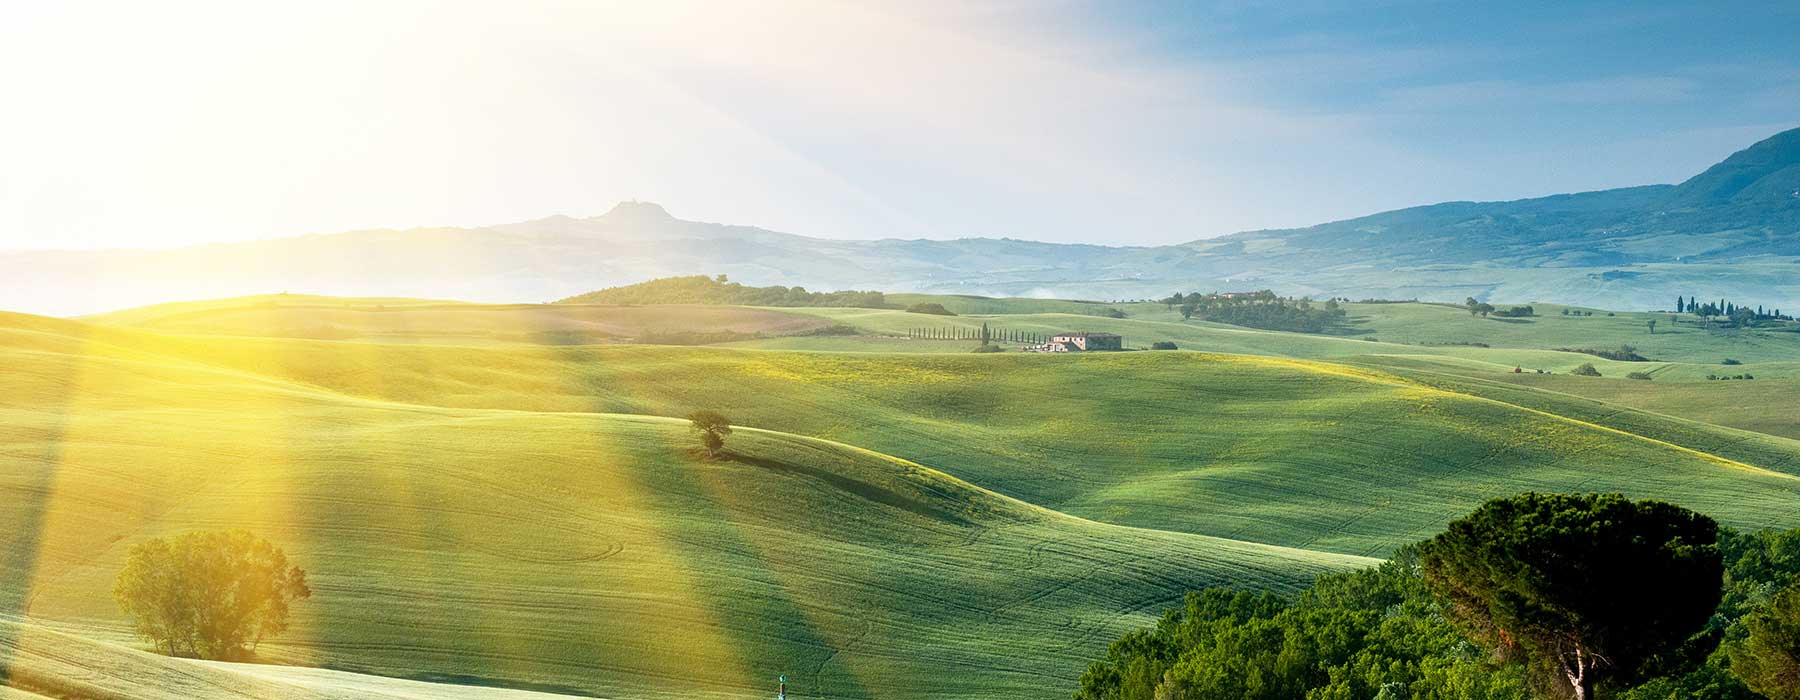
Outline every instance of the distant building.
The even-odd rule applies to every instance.
[[[1038,349],[1044,352],[1101,351],[1117,351],[1123,349],[1122,337],[1115,334],[1105,333],[1075,332],[1059,334],[1051,337],[1050,341]]]

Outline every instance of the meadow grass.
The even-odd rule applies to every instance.
[[[463,408],[680,416],[700,408],[718,409],[742,424],[854,444],[912,460],[1028,502],[1099,521],[1369,556],[1427,536],[1484,498],[1527,490],[1613,490],[1674,500],[1743,527],[1783,525],[1800,517],[1791,504],[1799,486],[1790,441],[1744,442],[1744,435],[1686,423],[1662,428],[1646,413],[1638,425],[1612,426],[1602,411],[1564,418],[1551,406],[1440,386],[1372,368],[1277,358],[1177,352],[1091,354],[1079,356],[782,352],[670,347],[439,346],[184,336],[85,326],[90,338],[125,352],[154,355],[373,399]]]
[[[575,345],[633,341],[647,336],[702,332],[781,335],[799,333],[829,325],[825,320],[775,309],[700,305],[479,304],[390,298],[340,298],[303,295],[265,295],[207,301],[170,303],[85,317],[93,322],[164,331],[234,335],[414,343]]]
[[[775,674],[790,674],[795,690],[822,697],[1038,697],[1069,692],[1084,663],[1124,630],[1147,623],[1189,589],[1214,583],[1290,591],[1317,573],[1369,564],[1368,559],[1086,521],[1009,498],[913,462],[833,442],[746,428],[731,436],[729,460],[701,461],[683,420],[570,411],[421,405],[376,396],[407,381],[405,364],[388,366],[380,345],[319,343],[356,354],[255,354],[293,341],[243,341],[112,332],[64,322],[15,318],[0,335],[6,402],[0,418],[0,527],[13,534],[0,561],[0,613],[56,622],[99,638],[126,642],[109,586],[131,544],[191,529],[246,528],[282,545],[309,574],[315,596],[298,606],[294,630],[258,651],[263,660],[399,677],[631,698],[762,697]],[[63,637],[30,637],[0,654],[6,664],[67,655]],[[441,365],[417,379],[465,384],[521,370]],[[375,372],[324,371],[343,361],[372,362]],[[325,385],[350,379],[365,382],[354,397]],[[764,372],[817,371],[817,367],[762,366]],[[910,380],[928,381],[937,370],[922,367]]]
[[[866,329],[871,335],[780,338],[791,350],[641,346],[569,346],[532,340],[536,331],[566,322],[530,312],[538,305],[397,311],[296,306],[268,313],[224,303],[172,313],[102,317],[107,324],[0,313],[0,489],[0,527],[17,534],[0,557],[0,611],[127,644],[109,585],[131,543],[188,529],[246,527],[282,544],[312,574],[316,598],[300,605],[294,633],[262,649],[263,660],[408,678],[631,698],[763,696],[772,675],[787,672],[807,695],[838,697],[1037,697],[1063,693],[1106,642],[1203,584],[1289,591],[1319,572],[1355,567],[1433,533],[1483,499],[1527,490],[1611,491],[1670,500],[1743,528],[1800,526],[1800,443],[1597,401],[1550,382],[1629,383],[1624,379],[1510,374],[1502,353],[1574,354],[1532,349],[1416,346],[1155,320],[1035,313],[987,318],[1038,330],[1119,329],[1136,345],[1150,332],[1183,333],[1180,343],[1245,353],[967,354],[974,343],[901,340],[893,332],[919,322],[979,325],[983,319],[849,308],[778,311]],[[681,414],[718,409],[740,424],[724,461],[698,460]],[[348,340],[314,331],[341,326],[345,312],[409,319]],[[62,644],[55,637],[11,658],[37,659]],[[273,668],[234,682],[292,682]],[[341,692],[370,692],[339,677]]]
[[[155,655],[124,644],[93,639],[67,629],[0,618],[0,663],[5,663],[0,681],[13,687],[0,686],[0,700],[246,700],[250,699],[313,700],[569,700],[572,696],[533,691],[405,680],[317,668],[258,664],[208,662]]]

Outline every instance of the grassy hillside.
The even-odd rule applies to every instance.
[[[862,328],[863,335],[816,335],[794,331],[789,316],[763,317],[754,310],[725,307],[574,307],[579,313],[533,305],[491,306],[465,305],[466,313],[440,313],[441,302],[343,299],[281,295],[151,307],[95,317],[99,321],[200,332],[421,342],[542,344],[618,340],[598,328],[604,323],[620,334],[658,327],[697,331],[726,328],[780,335],[725,344],[733,347],[844,352],[960,353],[971,349],[972,342],[906,339],[907,329],[992,326],[1041,333],[1080,328],[1118,332],[1139,348],[1157,340],[1174,340],[1184,349],[1358,362],[1402,372],[1421,367],[1603,400],[1617,405],[1790,438],[1800,438],[1800,416],[1785,409],[1789,394],[1800,390],[1800,332],[1778,328],[1729,331],[1701,328],[1687,315],[1672,323],[1667,315],[1583,309],[1593,316],[1562,316],[1563,306],[1537,304],[1540,316],[1529,319],[1477,318],[1459,308],[1417,303],[1348,305],[1357,335],[1345,337],[1273,332],[1180,320],[1179,314],[1159,304],[1104,305],[1131,313],[1124,321],[1096,316],[1097,302],[914,295],[894,298],[935,300],[977,316],[941,317],[871,309],[762,310],[770,314],[803,313],[820,322]],[[1618,362],[1552,348],[1614,349],[1627,343],[1658,362]],[[1598,366],[1606,378],[1571,377],[1565,373],[1586,362]],[[1744,373],[1757,377],[1751,381],[1709,381],[1706,376]],[[577,316],[591,331],[552,332],[545,323],[572,328]],[[373,313],[376,304],[392,309],[424,306],[416,311]],[[1653,382],[1624,380],[1630,372],[1647,372]],[[1658,319],[1658,332],[1650,335],[1644,321]],[[1083,313],[1054,313],[1052,308],[1081,308]],[[1726,357],[1746,363],[1738,367],[1720,364]],[[1534,370],[1515,376],[1514,366]],[[292,306],[270,311],[268,303]]]
[[[920,303],[937,303],[956,314],[1016,314],[1059,313],[1079,315],[1106,316],[1109,311],[1116,310],[1132,315],[1148,311],[1163,311],[1163,305],[1140,302],[1123,302],[1119,303],[1065,299],[1001,298],[970,295],[940,294],[888,294],[888,302],[901,308]]]
[[[1768,444],[1745,434],[1680,423],[1681,430],[1606,426],[1602,417],[1568,419],[1536,406],[1486,398],[1370,370],[1296,360],[1187,353],[1132,353],[1077,356],[934,354],[834,354],[663,347],[464,347],[162,336],[89,327],[109,344],[373,399],[484,409],[677,415],[702,407],[719,409],[745,425],[847,442],[917,462],[1026,501],[1095,520],[1361,555],[1376,555],[1428,535],[1484,497],[1528,489],[1612,490],[1671,499],[1741,526],[1781,525],[1800,517],[1789,504],[1800,495],[1791,443]],[[1696,444],[1666,439],[1682,430],[1707,436]],[[1651,428],[1668,421],[1647,416]]]
[[[316,596],[299,607],[294,631],[260,651],[267,660],[389,675],[624,697],[761,697],[774,674],[789,673],[798,691],[832,697],[1035,697],[1064,692],[1099,647],[1197,585],[1224,582],[1285,589],[1315,573],[1367,562],[1356,558],[1084,521],[1005,497],[911,462],[833,442],[747,429],[733,435],[729,462],[697,462],[685,424],[670,419],[545,409],[430,406],[382,399],[380,393],[432,392],[449,403],[491,403],[541,390],[530,377],[579,376],[580,353],[554,372],[477,349],[281,340],[196,339],[106,330],[53,319],[7,316],[0,332],[1,390],[0,527],[14,534],[0,554],[0,612],[80,626],[87,634],[120,635],[109,587],[128,547],[143,538],[197,528],[245,527],[280,543],[309,571]],[[55,638],[9,654],[15,659],[64,653]],[[408,358],[445,362],[416,376]],[[641,369],[679,359],[640,347],[650,353]]]
[[[829,324],[816,317],[745,307],[689,305],[635,306],[564,304],[475,304],[380,298],[340,298],[299,295],[267,295],[154,306],[86,317],[93,322],[158,330],[252,336],[420,343],[511,343],[573,345],[640,340],[694,333],[757,334],[781,335],[804,332]]]
[[[433,700],[570,700],[570,696],[529,691],[394,679],[315,668],[206,662],[169,658],[39,625],[0,619],[0,682],[16,687],[0,687],[0,700],[47,700],[57,698],[159,700]]]
[[[1653,360],[1714,365],[1728,358],[1749,362],[1800,361],[1800,326],[1732,331],[1701,328],[1691,314],[1671,323],[1669,314],[1585,309],[1594,316],[1561,316],[1562,306],[1537,304],[1537,317],[1520,319],[1474,317],[1461,309],[1432,303],[1346,304],[1352,333],[1340,335],[1286,333],[1183,320],[1177,312],[1159,304],[1138,303],[1109,306],[1127,311],[1127,320],[1048,310],[1038,300],[1009,299],[984,301],[985,312],[961,311],[972,316],[922,318],[917,314],[868,309],[807,309],[802,312],[826,317],[880,334],[904,334],[908,328],[954,326],[977,327],[983,322],[1037,332],[1084,329],[1118,333],[1127,337],[1128,344],[1146,346],[1157,340],[1185,341],[1196,349],[1319,358],[1378,353],[1418,353],[1462,357],[1509,365],[1536,364],[1550,370],[1595,357],[1551,352],[1561,348],[1611,350],[1628,343]],[[1650,334],[1646,321],[1658,319],[1656,334]]]
[[[1675,501],[1740,527],[1800,526],[1800,444],[1580,397],[1551,382],[1627,383],[1632,380],[1510,374],[1509,357],[1641,367],[1550,350],[1406,345],[1162,320],[1039,313],[987,317],[991,323],[1121,330],[1137,345],[1151,332],[1180,333],[1181,345],[1256,353],[1144,352],[1063,356],[966,353],[968,344],[865,335],[781,338],[797,350],[558,344],[492,331],[540,321],[536,306],[403,305],[371,310],[352,300],[264,306],[239,301],[107,317],[139,328],[0,313],[0,492],[0,528],[21,534],[0,555],[0,614],[28,614],[95,638],[125,643],[109,583],[132,542],[193,528],[247,527],[285,545],[315,582],[293,633],[261,651],[269,661],[411,678],[629,698],[761,697],[772,675],[788,672],[799,692],[836,697],[1037,697],[1063,693],[1104,642],[1199,584],[1283,588],[1427,536],[1486,497],[1528,490],[1612,490]],[[746,427],[731,438],[732,460],[699,462],[680,414],[716,408]],[[798,318],[888,333],[922,321],[980,325],[982,317],[930,317],[880,310],[816,309]],[[399,319],[345,340],[284,334],[349,318]],[[1633,386],[1709,388],[1719,383],[1658,380]],[[260,667],[245,682],[299,682]],[[308,681],[363,693],[356,678]],[[1655,362],[1671,375],[1703,365]]]

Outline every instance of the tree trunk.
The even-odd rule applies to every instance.
[[[1566,679],[1569,683],[1575,700],[1590,700],[1593,696],[1592,688],[1593,682],[1591,671],[1592,663],[1579,647],[1575,647],[1572,667],[1567,656],[1561,661],[1562,669]]]

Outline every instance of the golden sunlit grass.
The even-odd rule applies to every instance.
[[[20,596],[6,608],[124,642],[109,587],[129,545],[144,538],[197,528],[245,527],[281,544],[309,573],[316,596],[298,606],[294,631],[261,650],[266,660],[439,680],[501,684],[623,697],[758,696],[774,673],[788,673],[810,693],[854,697],[1035,696],[1068,685],[1098,647],[1194,587],[1214,582],[1287,588],[1318,572],[1367,563],[1355,558],[1087,522],[1006,498],[921,466],[865,450],[778,433],[740,429],[728,445],[739,460],[695,461],[685,423],[664,418],[418,405],[382,400],[378,381],[350,397],[320,386],[326,380],[404,379],[375,346],[341,344],[342,356],[295,348],[85,331],[79,324],[14,319],[0,344],[8,369],[0,445],[9,533],[5,589]],[[26,637],[23,658],[36,658],[65,644],[60,637]],[[304,379],[280,376],[295,367],[342,369]],[[491,376],[446,363],[439,375]]]
[[[183,529],[245,527],[285,546],[315,585],[290,634],[262,650],[267,660],[397,676],[631,697],[764,696],[768,678],[787,672],[806,693],[843,697],[1036,697],[1063,692],[1107,641],[1200,584],[1282,588],[1429,535],[1485,497],[1527,490],[1611,490],[1672,500],[1741,527],[1800,525],[1800,482],[1782,444],[1647,417],[1630,432],[1544,391],[1495,399],[1423,375],[1301,360],[1178,352],[1076,356],[830,353],[639,346],[461,343],[473,318],[493,337],[529,337],[544,318],[531,307],[478,307],[454,314],[295,308],[268,315],[225,304],[223,335],[184,335],[19,315],[0,315],[0,490],[0,525],[15,534],[4,554],[2,609],[127,644],[108,589],[130,544]],[[700,407],[720,410],[740,424],[727,462],[698,462],[681,416]],[[318,318],[380,313],[395,343],[279,337]]]

